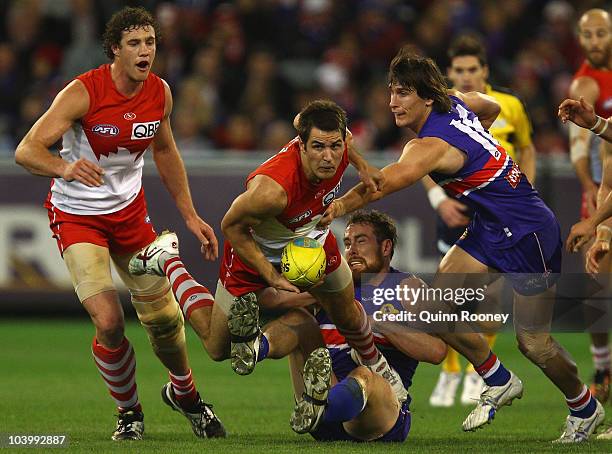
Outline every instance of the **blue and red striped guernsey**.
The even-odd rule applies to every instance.
[[[502,248],[511,247],[525,235],[547,227],[556,221],[553,213],[544,203],[518,166],[488,131],[483,128],[475,114],[458,98],[451,96],[452,106],[449,112],[441,113],[432,111],[419,133],[418,138],[431,137],[439,138],[466,154],[467,159],[463,167],[454,174],[430,173],[431,178],[446,190],[449,195],[459,199],[475,211],[475,215],[469,229],[480,239],[493,247]]]

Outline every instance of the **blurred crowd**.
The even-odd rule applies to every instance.
[[[348,111],[351,128],[362,150],[400,150],[403,143],[402,131],[395,127],[389,110],[386,71],[391,58],[401,46],[408,44],[420,53],[432,57],[445,72],[448,61],[445,53],[452,38],[463,32],[476,31],[485,39],[493,84],[510,88],[525,101],[533,122],[536,149],[540,153],[566,153],[568,146],[565,132],[555,116],[558,104],[566,95],[573,74],[583,59],[575,31],[576,18],[587,8],[611,6],[605,1],[479,0],[238,0],[234,1],[180,0],[174,2],[99,0],[5,0],[0,2],[0,153],[9,154],[37,118],[46,110],[56,93],[74,76],[106,62],[100,45],[104,24],[122,5],[143,6],[155,13],[163,33],[153,70],[171,85],[175,99],[172,122],[177,143],[184,154],[198,155],[215,150],[276,150],[295,135],[290,121],[307,100],[322,97],[333,99]]]

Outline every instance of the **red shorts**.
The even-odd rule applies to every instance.
[[[580,212],[581,220],[583,220],[587,219],[591,217],[589,214],[588,210],[588,206],[586,197],[586,193],[583,191],[581,194],[581,208]]]
[[[150,244],[156,237],[156,233],[150,222],[143,191],[142,189],[135,199],[126,207],[114,213],[95,215],[77,215],[64,212],[53,206],[49,200],[45,203],[50,221],[50,227],[56,240],[61,254],[71,245],[77,243],[89,243],[108,248],[111,253],[121,255],[131,254]]]
[[[224,287],[234,296],[240,296],[264,288],[269,287],[269,284],[260,276],[258,272],[247,266],[238,256],[233,249],[229,241],[225,240],[224,249],[220,269],[219,278]],[[336,270],[341,264],[341,255],[335,238],[332,232],[329,233],[324,244],[327,260],[325,274],[329,274]]]

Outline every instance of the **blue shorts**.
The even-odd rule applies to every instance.
[[[379,442],[402,442],[406,440],[411,426],[411,415],[409,409],[409,402],[407,401],[402,404],[402,406],[395,424],[384,436],[372,441]],[[322,423],[311,435],[316,441],[343,441],[362,442],[366,441],[354,437],[346,432],[342,422],[334,422],[330,423]]]
[[[538,231],[527,234],[511,247],[499,249],[488,245],[477,236],[470,233],[469,227],[463,236],[457,241],[456,245],[484,264],[502,273],[507,273],[506,277],[510,280],[516,292],[523,295],[536,295],[553,286],[556,282],[561,271],[562,245],[559,223],[555,222]]]

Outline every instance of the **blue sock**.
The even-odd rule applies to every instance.
[[[584,419],[592,416],[596,409],[597,404],[595,399],[590,392],[590,390],[585,386],[583,386],[583,392],[576,398],[570,400],[566,399],[569,409],[571,415]]]
[[[349,376],[334,386],[330,391],[328,395],[328,405],[323,416],[323,422],[339,422],[350,421],[360,414],[365,405],[363,394],[361,387],[355,378]]]
[[[269,352],[269,343],[265,335],[263,334],[261,335],[259,346],[257,362],[264,360],[267,356]]]
[[[585,419],[591,417],[595,411],[596,409],[596,403],[595,398],[591,397],[589,402],[586,407],[579,411],[575,411],[570,406],[570,415]]]
[[[501,386],[506,384],[510,378],[510,373],[499,360],[493,352],[491,352],[483,364],[475,367],[476,372],[480,375],[488,386]]]

